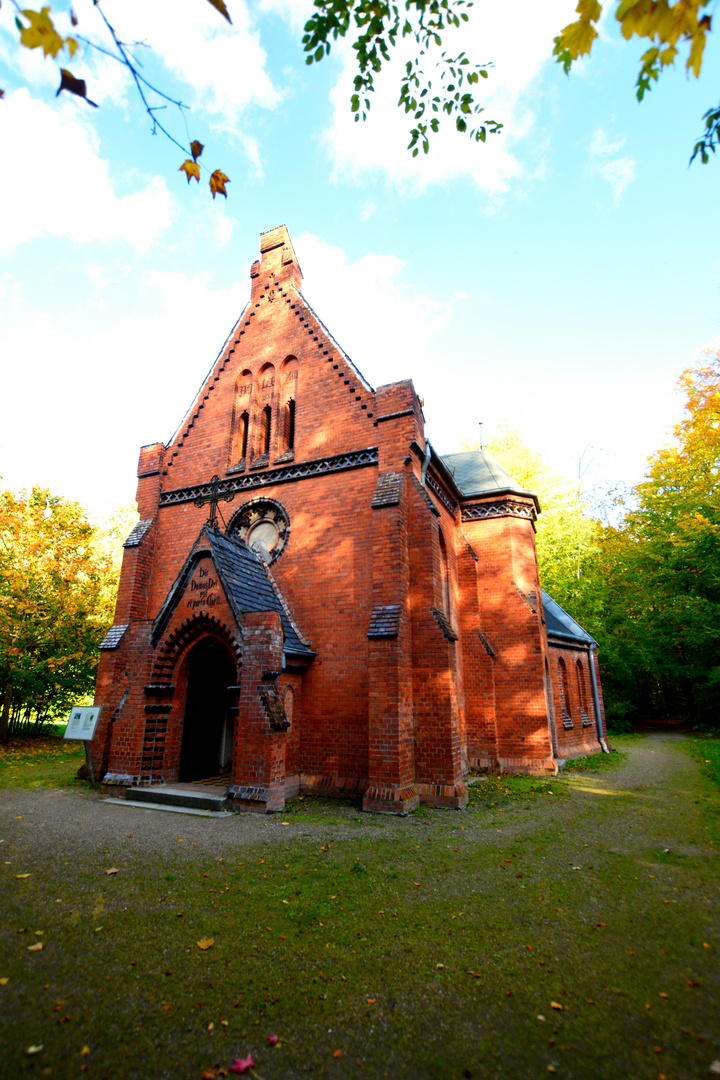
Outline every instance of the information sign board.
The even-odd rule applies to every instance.
[[[64,736],[65,739],[73,739],[91,741],[94,737],[101,706],[72,708]]]

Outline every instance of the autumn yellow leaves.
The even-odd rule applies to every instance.
[[[18,8],[15,21],[20,37],[20,45],[30,50],[42,49],[44,56],[54,60],[65,50],[71,60],[82,44],[86,50],[96,50],[117,60],[127,68],[144,108],[151,120],[153,133],[159,131],[182,150],[188,151],[171,133],[158,118],[157,110],[166,108],[166,102],[175,105],[181,112],[186,106],[174,100],[163,91],[150,84],[140,70],[142,65],[134,59],[133,46],[122,41],[105,15],[99,2],[95,0],[94,13],[100,17],[103,31],[110,38],[111,50],[86,36],[62,35],[54,25],[50,6],[44,6],[39,10]],[[84,100],[96,109],[98,104],[88,97],[86,81],[64,67],[60,67],[60,82],[56,96],[65,91]],[[203,149],[201,142],[193,141],[190,148],[190,156],[179,169],[186,174],[188,184],[191,178],[200,179],[198,159]],[[219,168],[211,172],[209,185],[214,200],[218,193],[227,198],[226,185],[230,178]],[[228,22],[232,21],[224,0],[208,1]],[[73,29],[78,25],[78,18],[71,9],[69,17]],[[0,98],[4,97],[4,91],[0,90]],[[161,104],[153,104],[158,98]]]
[[[188,184],[192,178],[199,182],[201,166],[197,162],[204,149],[203,144],[194,139],[190,145],[191,157],[183,163],[178,171],[185,172]],[[209,184],[213,199],[219,193],[227,198],[226,183],[230,182],[228,177],[219,168],[211,174]]]

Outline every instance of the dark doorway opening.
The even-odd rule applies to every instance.
[[[179,780],[195,780],[219,775],[231,771],[233,727],[228,688],[236,683],[236,670],[234,661],[227,647],[216,639],[206,638],[193,647],[187,659],[188,675]]]

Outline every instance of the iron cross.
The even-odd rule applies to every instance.
[[[194,501],[194,505],[200,507],[209,504],[210,508],[210,513],[206,523],[213,528],[217,528],[217,521],[218,505],[219,501],[231,502],[234,498],[234,493],[226,494],[222,493],[220,488],[221,482],[220,477],[216,474],[211,478],[209,486],[209,494],[197,497]]]

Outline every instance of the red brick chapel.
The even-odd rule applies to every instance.
[[[126,542],[114,625],[102,643],[95,704],[103,706],[91,756],[107,791],[225,776],[229,807],[274,812],[301,791],[358,796],[366,810],[406,813],[420,804],[459,809],[466,803],[469,770],[554,774],[564,759],[604,749],[603,712],[594,640],[540,588],[534,538],[539,505],[483,449],[440,457],[425,438],[422,404],[410,379],[372,389],[303,297],[301,272],[287,229],[282,226],[261,235],[261,258],[251,266],[251,297],[174,438],[140,449],[137,496],[140,520]]]

